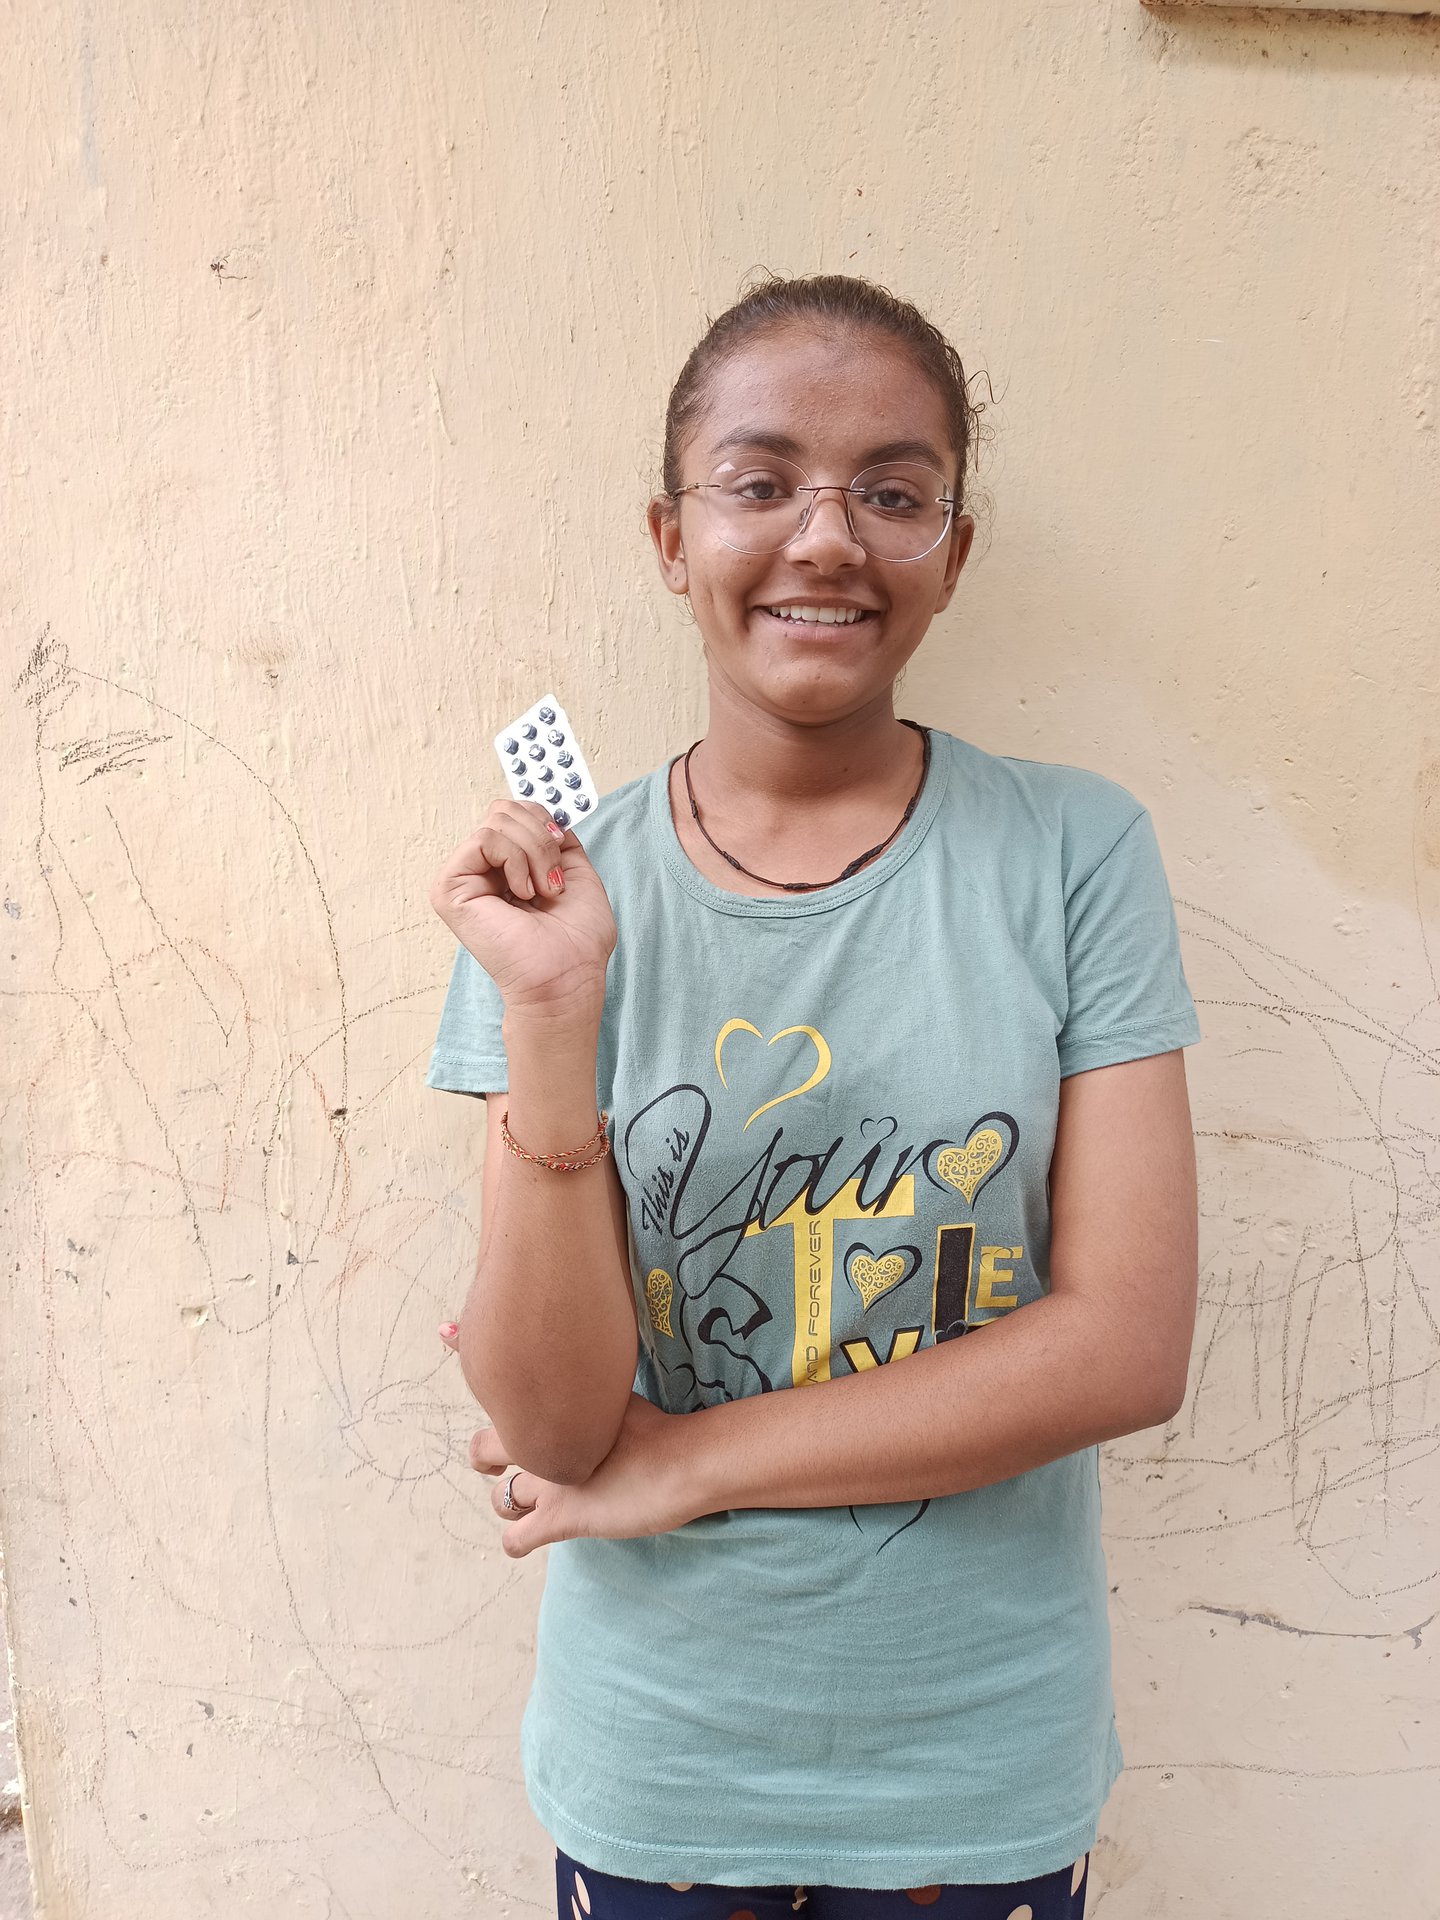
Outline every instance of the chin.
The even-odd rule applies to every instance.
[[[871,676],[862,677],[845,674],[807,672],[803,677],[797,676],[756,689],[756,702],[781,718],[794,722],[816,724],[840,720],[889,696],[894,686],[894,677],[877,681]]]

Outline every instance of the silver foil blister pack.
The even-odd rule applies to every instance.
[[[539,802],[560,827],[578,826],[598,805],[599,795],[567,714],[554,695],[545,695],[493,738],[509,789],[516,798]]]

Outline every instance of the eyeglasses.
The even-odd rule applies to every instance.
[[[851,537],[873,558],[902,563],[921,559],[934,550],[950,530],[956,505],[943,474],[927,466],[902,462],[885,463],[862,470],[847,486],[812,484],[801,468],[769,454],[739,462],[723,461],[714,468],[707,479],[677,488],[676,495],[698,492],[717,538],[733,551],[753,555],[776,553],[790,545],[808,526],[817,497],[825,491],[841,492]]]

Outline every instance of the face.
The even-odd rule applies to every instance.
[[[803,531],[780,553],[740,554],[721,542],[697,493],[651,503],[649,522],[665,582],[675,594],[688,594],[712,672],[736,698],[778,718],[809,724],[838,720],[890,701],[894,680],[916,649],[935,614],[948,604],[973,539],[974,520],[962,514],[934,552],[904,564],[871,557],[852,537],[839,493],[819,494]],[[682,482],[705,480],[719,460],[745,460],[748,453],[781,452],[815,483],[845,487],[861,470],[894,457],[938,468],[953,492],[956,463],[941,395],[900,345],[880,334],[818,331],[794,325],[748,342],[713,370],[704,410],[682,451]],[[794,619],[779,609],[855,610],[860,617],[843,624]]]

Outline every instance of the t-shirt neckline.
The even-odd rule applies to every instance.
[[[709,909],[742,917],[801,917],[826,912],[862,896],[891,877],[908,861],[922,842],[941,806],[951,771],[951,736],[932,727],[927,729],[931,744],[930,766],[915,812],[893,844],[877,859],[848,879],[810,894],[757,897],[733,893],[714,884],[695,867],[680,842],[669,801],[670,775],[679,755],[665,762],[651,778],[651,827],[658,840],[665,869],[684,891]]]

